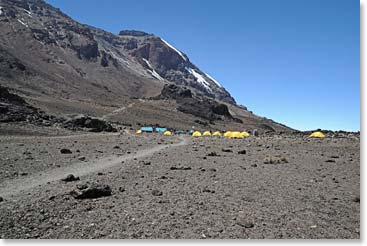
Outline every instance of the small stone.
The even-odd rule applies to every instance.
[[[22,176],[27,176],[29,174],[27,172],[23,172],[19,174]]]
[[[170,170],[191,170],[191,167],[177,167],[174,166],[170,167]]]
[[[162,196],[163,194],[163,192],[155,189],[155,190],[152,191],[152,195],[155,196]]]
[[[70,196],[71,195],[76,199],[89,199],[102,197],[107,196],[111,196],[112,192],[112,190],[109,185],[104,185],[96,183],[93,184],[89,185],[84,185],[88,187],[87,188],[81,189],[78,188],[70,192]]]
[[[78,158],[78,160],[83,161],[87,160],[86,159],[86,157],[84,156],[82,156]]]
[[[234,152],[230,149],[227,149],[223,148],[222,151],[223,152]]]
[[[241,211],[240,211],[235,219],[237,224],[245,228],[253,228],[255,224],[254,225],[253,215],[247,212]]]
[[[66,178],[61,179],[62,181],[67,182],[71,182],[80,180],[80,178],[78,177],[76,177],[72,174],[70,174],[65,177]]]
[[[118,146],[114,146],[113,149],[120,149],[120,147]]]
[[[242,150],[237,153],[239,154],[246,154],[247,153],[246,150]]]
[[[329,159],[324,162],[331,163],[335,163],[335,160]]]
[[[360,197],[358,196],[357,198],[356,196],[353,200],[353,202],[361,203],[360,202]]]
[[[212,152],[208,154],[206,155],[208,156],[218,156],[216,152]]]
[[[205,188],[204,187],[203,192],[208,193],[215,193],[215,191],[213,190],[207,189],[209,188]]]
[[[81,190],[89,188],[88,187],[88,185],[84,184],[79,184],[75,187],[77,187],[77,189]]]
[[[64,148],[60,150],[60,153],[63,154],[72,154],[72,151],[69,149]]]
[[[125,192],[126,191],[125,188],[121,187],[119,187],[119,191],[121,192]]]
[[[4,201],[3,197],[0,197],[0,202],[3,202]]]

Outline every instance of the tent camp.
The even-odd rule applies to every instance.
[[[147,132],[152,133],[153,131],[153,127],[142,127],[139,129],[143,132]]]
[[[219,137],[223,135],[218,131],[215,132],[211,135],[217,137]]]
[[[241,132],[231,132],[231,135],[230,133],[229,138],[240,139],[244,138],[241,134]]]
[[[203,134],[203,136],[211,136],[211,135],[210,131],[205,131]]]
[[[164,131],[164,136],[172,136],[172,132],[168,131],[166,131],[165,133]]]
[[[308,136],[310,137],[308,138],[324,138],[325,136],[322,132],[318,131],[314,132]]]
[[[165,128],[157,127],[156,129],[155,127],[155,132],[159,133],[163,133],[167,131],[167,128]]]
[[[245,137],[249,137],[250,135],[248,132],[244,131],[242,133],[241,131],[241,136],[245,138]]]
[[[195,131],[192,135],[194,137],[201,137],[202,135],[199,131]]]
[[[187,133],[183,130],[176,130],[174,133],[178,135],[182,134],[186,134]]]

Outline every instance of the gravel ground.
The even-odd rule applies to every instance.
[[[5,200],[0,203],[0,234],[1,238],[159,238],[195,239],[300,238],[358,239],[360,235],[360,161],[359,138],[328,138],[321,140],[292,136],[252,137],[242,140],[232,140],[221,138],[193,138],[189,136],[178,136],[166,137],[155,135],[144,136],[103,134],[84,135],[60,137],[36,137],[0,136],[0,158],[1,172],[0,195]],[[87,199],[76,199],[69,193],[83,184],[109,185],[112,191],[110,196]],[[73,174],[81,179],[71,182],[60,181],[60,177],[66,176],[74,165],[78,167]],[[60,154],[60,148],[70,149],[73,154]],[[85,156],[83,162],[78,159]]]

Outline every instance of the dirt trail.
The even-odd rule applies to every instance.
[[[102,116],[102,119],[105,119],[109,117],[117,114],[126,110],[127,108],[131,108],[135,103],[131,103],[127,106],[126,106],[119,108],[115,110],[110,113],[106,114]]]
[[[23,191],[28,190],[37,186],[46,184],[46,183],[62,179],[69,174],[73,174],[77,176],[82,176],[118,165],[124,165],[120,162],[136,158],[141,158],[149,156],[156,152],[160,151],[185,145],[188,143],[188,139],[181,136],[179,143],[170,144],[166,145],[162,145],[137,151],[135,154],[127,154],[123,156],[118,157],[114,156],[105,157],[94,161],[86,162],[78,162],[69,166],[56,169],[49,170],[37,173],[27,177],[7,181],[0,183],[0,195],[4,197],[15,195]]]

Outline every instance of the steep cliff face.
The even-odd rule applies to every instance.
[[[159,79],[163,78],[174,83],[195,88],[207,96],[233,104],[235,104],[235,100],[225,89],[221,84],[190,62],[189,57],[161,38],[156,36],[139,31],[121,31],[119,35],[126,45],[125,48],[131,56],[132,56],[145,68],[152,71],[152,75]]]

